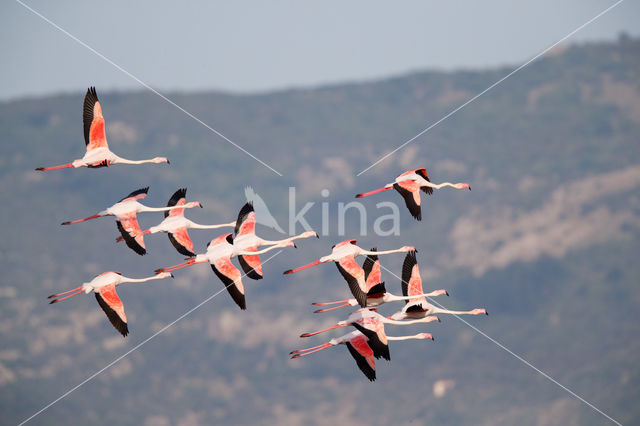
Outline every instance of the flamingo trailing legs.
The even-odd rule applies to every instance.
[[[86,152],[83,158],[72,161],[74,162],[52,167],[40,167],[35,170],[42,171],[69,168],[85,167],[92,168],[108,167],[113,164],[135,164],[133,165],[148,163],[170,163],[166,157],[156,157],[152,159],[144,160],[128,160],[120,157],[110,151],[107,142],[105,128],[105,122],[102,112],[101,106],[94,87],[90,87],[85,96],[83,107],[83,123]]]

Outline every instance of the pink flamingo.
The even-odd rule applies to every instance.
[[[485,308],[477,308],[470,311],[455,311],[439,308],[427,302],[426,298],[423,294],[422,283],[415,253],[408,253],[403,263],[402,276],[402,289],[403,295],[411,297],[407,302],[402,310],[393,314],[390,318],[397,320],[409,318],[421,318],[429,315],[444,314],[453,314],[458,315],[462,314],[477,315],[482,314],[489,315]]]
[[[403,325],[408,325],[420,323],[427,323],[440,320],[437,316],[431,316],[419,319],[408,321],[399,321],[387,318],[377,313],[376,308],[362,308],[349,315],[348,320],[340,321],[333,326],[319,331],[308,333],[303,333],[300,337],[304,338],[319,334],[339,327],[352,326],[368,337],[369,341],[369,345],[372,349],[376,358],[381,357],[390,361],[390,356],[387,338],[384,328],[384,324]]]
[[[347,282],[351,291],[361,306],[366,306],[367,285],[365,279],[365,274],[363,268],[356,263],[355,258],[360,255],[381,255],[402,252],[415,251],[415,248],[411,246],[405,246],[398,249],[377,252],[364,250],[356,245],[356,240],[346,240],[333,246],[331,254],[323,257],[307,265],[298,268],[286,270],[283,274],[290,274],[318,264],[332,261],[336,262],[338,269]]]
[[[116,287],[124,283],[134,283],[162,279],[174,276],[170,273],[164,273],[145,278],[137,279],[122,276],[120,272],[108,271],[97,276],[90,281],[82,284],[82,285],[71,290],[49,296],[48,299],[57,298],[49,303],[52,304],[56,303],[82,293],[94,292],[97,301],[111,323],[125,338],[129,333],[126,316],[122,302],[118,296],[116,291]],[[59,298],[63,295],[67,296]]]
[[[86,153],[82,159],[77,159],[70,163],[58,166],[42,168],[37,168],[38,171],[55,170],[55,169],[84,167],[93,168],[107,167],[113,164],[169,163],[168,159],[164,157],[156,157],[152,159],[135,161],[122,158],[110,151],[107,142],[105,130],[105,121],[102,115],[102,110],[94,87],[90,87],[85,96],[83,108],[83,118],[84,136],[86,147]]]
[[[384,284],[381,280],[380,262],[377,255],[369,255],[365,260],[363,267],[367,289],[366,298],[366,306],[378,306],[382,304],[395,301],[406,300],[414,296],[397,296],[387,292]],[[330,308],[316,310],[314,313],[321,313],[349,306],[355,306],[359,304],[356,298],[351,298],[332,302],[315,302],[311,304],[317,306],[322,306],[340,304]],[[429,293],[423,295],[433,297],[441,295],[448,295],[447,290],[437,290]],[[371,251],[376,251],[376,248],[372,248]],[[363,297],[361,294],[359,298]]]
[[[266,240],[259,237],[255,234],[255,214],[252,202],[247,202],[242,208],[235,223],[235,235],[233,244],[237,250],[248,252],[256,252],[259,247],[267,245],[274,245],[299,239],[313,237],[319,238],[316,232],[312,231],[308,231],[298,235],[281,240]],[[251,255],[239,255],[238,260],[243,270],[248,277],[253,279],[258,280],[263,278],[261,261],[258,255],[255,254]]]
[[[299,358],[324,349],[341,344],[345,345],[356,362],[359,368],[371,382],[376,379],[374,352],[369,344],[369,339],[358,330],[353,331],[323,344],[308,348],[294,351],[290,353],[292,359]],[[434,340],[430,333],[420,333],[412,336],[387,336],[387,340],[429,339]]]
[[[364,197],[388,190],[392,189],[396,189],[402,196],[408,209],[413,217],[420,221],[421,219],[421,208],[420,189],[431,196],[433,189],[439,189],[443,187],[448,186],[458,189],[471,189],[469,184],[465,183],[455,183],[445,182],[438,184],[432,184],[425,168],[409,170],[397,177],[394,182],[390,183],[379,189],[365,193],[357,194],[356,198]]]
[[[179,253],[188,256],[195,256],[193,243],[188,233],[188,228],[199,229],[214,229],[224,227],[231,227],[235,226],[235,222],[216,225],[204,225],[198,224],[184,217],[184,208],[176,208],[170,211],[164,211],[165,219],[159,224],[141,232],[142,235],[164,232],[168,234],[169,240]],[[176,191],[167,203],[167,207],[180,206],[185,206],[186,200],[186,187]],[[121,236],[116,239],[117,243],[125,239]]]
[[[112,206],[98,213],[83,219],[72,221],[63,222],[62,225],[68,225],[78,223],[105,216],[116,216],[117,220],[116,222],[118,229],[127,245],[138,254],[142,255],[147,254],[142,232],[137,221],[137,213],[142,212],[156,212],[187,208],[202,207],[199,202],[191,202],[184,205],[179,205],[161,208],[153,208],[145,206],[137,201],[146,198],[149,187],[146,187],[133,192]]]
[[[170,272],[200,263],[210,263],[212,269],[215,274],[223,283],[234,301],[242,310],[246,310],[245,292],[240,271],[231,263],[231,258],[241,255],[245,255],[249,254],[256,255],[264,253],[277,248],[292,246],[296,246],[292,241],[286,241],[281,243],[256,252],[245,252],[234,247],[232,233],[227,233],[213,239],[207,246],[207,252],[188,259],[184,262],[180,264],[164,268],[157,269],[155,273]]]

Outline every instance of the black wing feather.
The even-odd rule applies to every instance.
[[[404,198],[406,206],[409,210],[412,216],[419,221],[421,221],[421,206],[416,204],[413,198],[413,194],[396,183],[394,183],[394,187],[401,195]]]
[[[91,125],[93,121],[93,114],[95,103],[99,101],[96,92],[95,87],[90,87],[87,91],[84,101],[83,106],[83,125],[85,144],[87,146],[90,142],[89,138],[90,136],[90,131]]]
[[[242,255],[239,255],[238,257],[239,265],[240,263],[242,269],[248,277],[252,279],[257,280],[263,279],[263,276],[261,275],[250,266],[246,261]]]
[[[146,255],[146,249],[139,244],[124,228],[120,221],[116,221],[117,226],[127,246],[140,255]]]
[[[375,370],[371,368],[371,367],[364,357],[348,342],[344,342],[350,353],[356,362],[359,368],[370,381],[375,381],[376,377]]]
[[[119,202],[120,202],[128,198],[136,196],[142,194],[147,194],[149,189],[149,187],[145,187],[134,191],[120,200]]]
[[[366,281],[375,263],[378,259],[378,255],[368,255],[365,260],[363,264],[363,268],[365,275],[365,281]],[[370,251],[377,251],[377,247],[373,247]]]
[[[424,172],[423,169],[420,169],[416,171],[416,175],[417,174],[424,178],[426,181],[431,182],[425,170]],[[433,194],[433,188],[426,186],[421,188],[422,191],[429,195]]]
[[[368,329],[357,322],[354,322],[350,324],[363,334],[368,338],[368,343],[372,350],[376,359],[381,357],[387,360],[390,360],[390,354],[388,345],[381,342],[376,332]]]
[[[179,189],[172,195],[167,204],[167,207],[171,207],[175,206],[180,199],[185,198],[186,198],[186,193],[187,189],[186,188],[182,188],[180,189]],[[169,216],[170,212],[171,211],[166,211],[165,210],[164,215],[165,218]]]
[[[125,337],[129,334],[127,323],[122,320],[119,316],[103,299],[99,293],[94,293],[96,299],[98,303],[107,316],[112,325]]]
[[[402,271],[402,280],[401,284],[403,296],[408,296],[408,288],[413,268],[417,263],[416,255],[415,251],[411,251],[406,254],[403,264]],[[409,303],[409,300],[406,300],[404,304]]]
[[[239,212],[236,222],[235,228],[234,231],[235,235],[237,236],[241,226],[246,217],[252,212],[254,211],[253,205],[252,201],[249,201],[243,206]]]
[[[212,264],[211,267],[213,271],[223,283],[234,301],[242,310],[246,310],[246,305],[245,296],[236,286],[233,280],[223,274]]]
[[[356,279],[351,275],[337,262],[335,262],[338,269],[341,274],[347,282],[350,289],[353,295],[361,307],[366,307],[366,292],[362,291]]]
[[[386,292],[385,284],[386,283],[382,282],[373,286],[367,293],[367,297],[382,297]]]
[[[178,242],[175,238],[172,233],[167,233],[169,239],[172,244],[180,254],[191,257],[195,256],[195,253],[192,252]]]

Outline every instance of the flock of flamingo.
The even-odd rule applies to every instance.
[[[130,333],[124,308],[115,288],[124,283],[136,283],[173,277],[174,271],[201,263],[209,263],[214,273],[222,282],[233,300],[242,310],[246,309],[245,289],[241,279],[246,276],[257,281],[263,278],[262,264],[259,255],[278,248],[296,247],[294,240],[319,236],[311,230],[280,240],[264,240],[255,234],[256,217],[252,203],[248,202],[240,210],[235,222],[203,226],[184,217],[185,209],[203,207],[198,201],[186,202],[186,188],[178,189],[170,198],[166,207],[148,207],[138,202],[147,196],[147,187],[132,192],[121,200],[104,210],[86,218],[61,223],[66,226],[106,216],[115,216],[117,227],[121,235],[115,241],[122,242],[139,255],[147,254],[143,236],[160,232],[167,233],[170,241],[179,254],[189,257],[177,265],[157,269],[154,275],[140,279],[126,277],[119,272],[107,271],[71,290],[49,296],[53,304],[82,293],[94,292],[97,301],[111,323],[124,337]],[[453,311],[440,308],[429,303],[426,298],[449,294],[445,289],[424,293],[414,246],[406,246],[393,250],[364,250],[356,245],[356,240],[350,239],[333,245],[331,253],[307,265],[283,272],[290,274],[321,263],[334,262],[347,284],[353,298],[330,302],[314,302],[314,306],[331,306],[314,311],[320,313],[350,306],[360,306],[344,320],[327,329],[301,334],[302,339],[341,327],[354,326],[354,331],[316,346],[291,352],[292,358],[299,358],[342,343],[347,347],[358,367],[370,381],[376,378],[375,358],[390,360],[389,341],[415,339],[434,339],[430,333],[421,333],[409,336],[386,336],[384,324],[406,325],[439,321],[438,314],[471,315],[487,314],[487,310],[479,308],[468,311]],[[95,88],[91,87],[86,92],[83,108],[83,125],[86,150],[84,157],[63,165],[36,169],[42,171],[77,167],[99,168],[119,164],[170,163],[165,157],[135,161],[122,158],[110,151],[106,139],[105,122]],[[405,172],[382,188],[355,196],[359,198],[395,188],[402,196],[411,215],[421,221],[421,206],[420,191],[430,194],[436,189],[448,186],[458,189],[471,189],[467,183],[431,183],[427,171],[423,168]],[[382,280],[379,256],[394,253],[406,253],[401,274],[401,296],[388,293]],[[233,231],[215,237],[207,244],[206,253],[196,254],[188,229],[214,229],[233,226]],[[137,214],[143,212],[164,212],[165,219],[157,225],[143,231],[137,222]],[[378,305],[404,300],[405,306],[388,318],[376,312]],[[366,256],[362,267],[356,261],[357,256]],[[231,261],[236,256],[244,275]]]

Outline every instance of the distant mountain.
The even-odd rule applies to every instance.
[[[33,419],[31,424],[100,424],[163,425],[273,423],[288,424],[608,424],[606,418],[508,353],[501,344],[621,423],[632,424],[640,420],[640,370],[636,359],[640,349],[640,263],[640,40],[622,38],[617,41],[560,47],[517,73],[365,173],[357,174],[513,70],[514,66],[482,71],[420,72],[381,81],[241,96],[220,93],[168,94],[172,100],[280,173],[281,177],[160,98],[148,92],[116,93],[99,91],[111,149],[130,159],[167,155],[172,164],[35,172],[36,167],[66,163],[83,155],[81,112],[84,87],[75,94],[0,103],[0,187],[3,193],[0,304],[0,406],[3,424],[18,424],[125,353],[132,352]],[[140,344],[223,287],[204,264],[176,273],[176,279],[119,289],[129,319],[130,337],[120,338],[91,296],[82,295],[49,307],[46,297],[56,291],[70,289],[106,270],[117,270],[132,277],[183,261],[163,234],[146,236],[148,255],[141,257],[115,241],[118,233],[112,217],[61,228],[60,222],[88,216],[111,205],[135,189],[150,186],[145,205],[162,206],[177,188],[188,187],[188,200],[200,200],[205,208],[186,212],[197,223],[223,223],[234,219],[250,185],[283,229],[288,230],[290,209],[299,212],[308,201],[313,203],[304,217],[323,237],[305,241],[264,263],[264,281],[245,280],[248,311],[240,312],[225,291],[136,349]],[[349,297],[346,284],[333,265],[322,265],[290,277],[281,271],[313,261],[345,238],[356,238],[362,247],[394,248],[407,244],[416,246],[425,289],[447,288],[452,297],[438,300],[450,308],[486,307],[491,316],[462,318],[487,336],[453,317],[433,326],[387,327],[389,336],[431,331],[436,341],[391,342],[392,362],[377,361],[377,380],[372,384],[360,373],[344,347],[332,348],[300,360],[288,360],[289,350],[316,345],[340,333],[301,340],[297,335],[330,325],[350,312],[315,315],[310,302]],[[339,204],[354,201],[354,194],[382,186],[406,169],[426,166],[433,181],[469,181],[473,191],[442,190],[423,198],[423,222],[414,222],[395,191],[361,199],[368,215],[363,236],[356,208],[347,211],[344,235],[339,235]],[[374,236],[374,221],[390,211],[376,204],[390,200],[400,207],[400,236]],[[382,264],[400,276],[402,255],[383,257]],[[192,231],[197,252],[217,233]],[[400,280],[383,270],[388,291],[400,294]],[[160,222],[161,213],[139,216],[143,229]],[[273,228],[257,227],[266,238],[282,238]],[[387,316],[402,305],[380,307]]]

